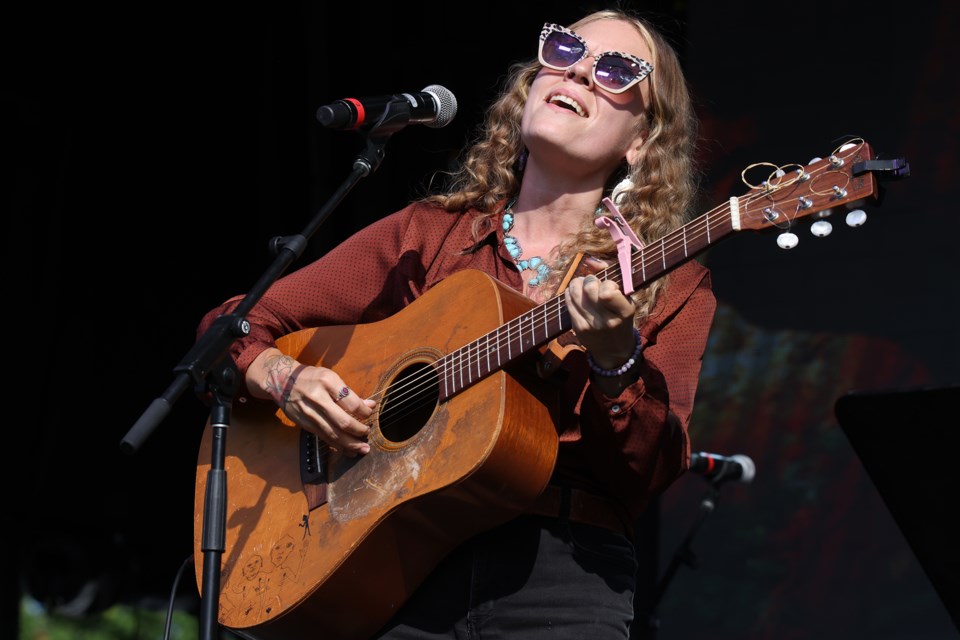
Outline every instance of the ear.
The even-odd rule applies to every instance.
[[[634,166],[639,156],[641,150],[645,142],[646,134],[645,132],[644,134],[638,135],[630,144],[625,154],[625,159],[629,165]]]

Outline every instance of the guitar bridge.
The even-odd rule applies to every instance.
[[[328,501],[327,490],[329,473],[327,444],[319,440],[315,435],[301,428],[300,433],[300,475],[308,505],[311,510],[324,504]]]

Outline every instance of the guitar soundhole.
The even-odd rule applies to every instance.
[[[400,372],[385,391],[381,403],[379,418],[380,433],[389,441],[402,442],[414,436],[427,422],[433,414],[439,398],[439,385],[437,373],[433,367],[426,363],[413,363]]]

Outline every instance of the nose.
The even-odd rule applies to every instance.
[[[593,84],[592,69],[593,58],[586,56],[566,70],[566,78],[584,85],[591,88]]]

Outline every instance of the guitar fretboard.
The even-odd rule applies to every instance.
[[[445,400],[545,343],[570,329],[570,319],[564,298],[561,294],[525,312],[493,331],[440,358],[435,365],[439,378],[440,402]],[[700,216],[666,235],[659,240],[635,251],[631,258],[632,277],[635,289],[648,283],[704,251],[710,246],[738,230],[739,199],[733,198],[725,205]],[[602,280],[612,280],[623,286],[623,280],[619,263],[602,270],[595,275]]]

